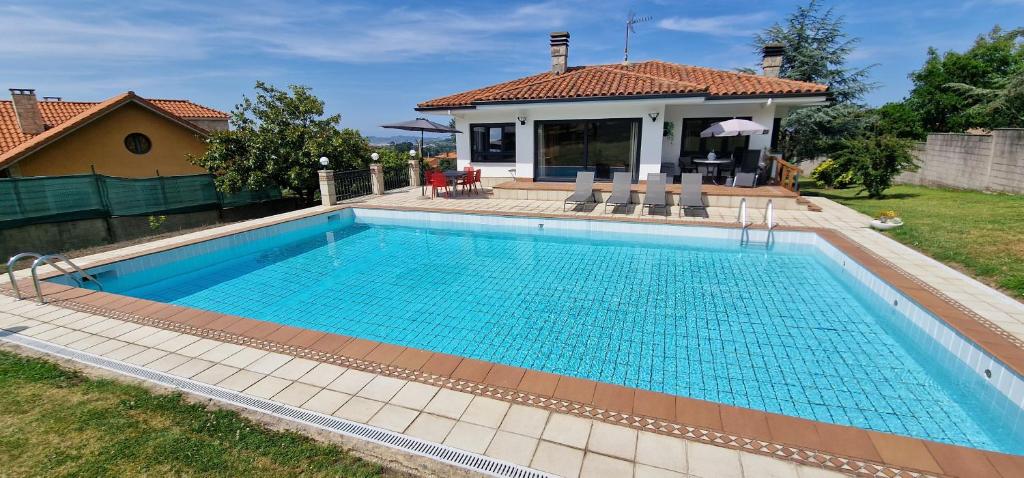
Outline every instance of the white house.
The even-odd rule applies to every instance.
[[[551,71],[419,103],[417,111],[454,116],[457,129],[465,134],[456,135],[458,168],[469,166],[483,170],[483,177],[540,181],[572,181],[579,170],[594,170],[599,181],[610,180],[612,171],[631,171],[635,181],[661,169],[662,162],[676,162],[682,157],[704,157],[709,152],[745,155],[771,147],[780,119],[793,107],[827,103],[827,86],[777,78],[783,52],[778,46],[765,47],[763,76],[655,61],[623,64],[568,66],[568,32],[551,33]],[[751,119],[772,129],[771,134],[725,138],[699,138],[699,132],[714,122],[735,117]]]

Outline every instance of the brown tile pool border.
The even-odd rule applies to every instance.
[[[862,476],[891,477],[945,476],[998,477],[1024,476],[1024,457],[951,445],[637,389],[317,331],[44,282],[44,293],[54,305],[165,329],[420,382],[635,428]],[[1019,373],[1024,353],[1018,339],[838,232],[829,229],[807,228],[784,228],[817,233],[842,252],[915,301]],[[246,228],[208,235],[185,242],[127,254],[88,264],[90,268],[311,216],[367,205],[348,205],[329,210],[319,209]],[[735,224],[675,222],[656,218],[594,218],[565,215],[420,208],[400,208],[428,212],[622,221],[729,227]],[[32,286],[21,280],[23,292]]]

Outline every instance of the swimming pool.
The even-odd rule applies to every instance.
[[[351,209],[296,221],[95,268],[109,292],[544,371],[817,420],[991,450],[1022,454],[1020,409],[1004,390],[981,377],[979,366],[995,371],[1000,383],[1017,383],[1021,379],[988,357],[961,358],[965,340],[903,297],[811,232],[777,232],[775,247],[739,247],[737,229]]]

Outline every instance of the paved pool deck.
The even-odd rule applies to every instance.
[[[0,294],[0,327],[18,334],[256,396],[374,426],[563,476],[821,477],[848,474],[868,476],[1024,476],[1020,460],[993,453],[964,454],[960,447],[933,447],[916,440],[872,436],[856,457],[786,445],[785,433],[801,433],[801,429],[775,430],[780,443],[746,440],[743,433],[724,433],[721,415],[708,426],[687,426],[673,434],[644,421],[642,413],[615,418],[581,410],[579,401],[557,396],[579,394],[577,384],[565,381],[563,394],[537,374],[532,395],[522,393],[528,371],[518,374],[519,391],[510,394],[503,385],[510,379],[491,367],[481,376],[476,364],[381,344],[370,345],[357,339],[335,343],[326,338],[280,327],[260,332],[244,318],[227,322],[225,318],[106,294],[85,298],[74,290],[48,286],[54,300],[46,306]],[[788,227],[810,227],[834,230],[885,259],[1018,342],[1024,337],[1024,305],[867,228],[868,218],[829,200],[809,197],[822,211],[776,211],[778,223]],[[478,198],[422,199],[417,188],[353,202],[370,207],[487,213],[545,215],[691,223],[735,223],[735,208],[710,208],[708,218],[678,218],[674,207],[667,216],[641,217],[637,209],[626,214],[604,214],[601,210],[562,213],[561,202]],[[217,228],[77,259],[85,267],[335,209],[321,207]],[[822,438],[814,427],[802,431]],[[658,399],[635,401],[631,403],[655,404]],[[759,220],[761,211],[752,211],[751,217]]]

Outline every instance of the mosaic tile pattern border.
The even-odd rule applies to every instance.
[[[1018,348],[1024,349],[1024,341],[1004,329],[997,324],[985,318],[976,312],[905,270],[886,258],[865,247],[842,232],[834,231],[859,249],[901,275],[965,314],[994,333],[1003,338]]]
[[[66,299],[58,302],[61,307],[162,329],[322,362],[381,375],[413,381],[524,405],[532,406],[629,427],[636,429],[768,456],[798,463],[865,477],[888,478],[925,478],[942,476],[919,471],[891,466],[885,464],[816,450],[738,436],[707,428],[691,426],[638,415],[623,413],[577,402],[541,396],[477,382],[440,376],[424,372],[309,349],[217,330],[196,327],[180,323],[118,311]],[[0,289],[6,295],[14,295],[5,289]]]

